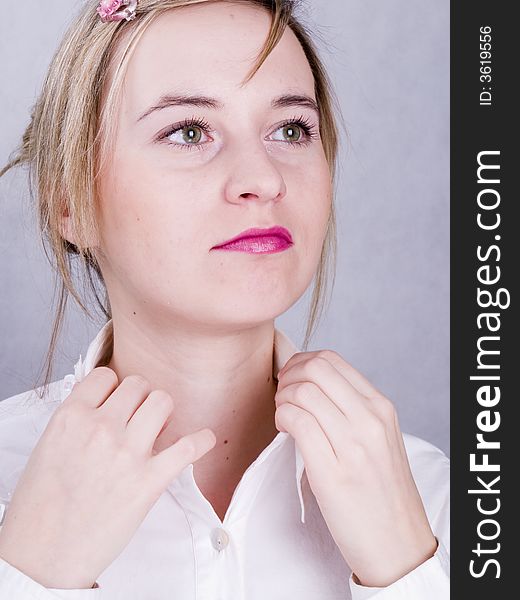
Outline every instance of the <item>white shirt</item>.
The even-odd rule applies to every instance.
[[[245,472],[234,493],[223,522],[200,491],[193,477],[193,464],[188,465],[160,496],[124,550],[97,579],[98,588],[73,590],[47,589],[4,560],[0,558],[0,600],[350,600],[447,600],[449,596],[449,460],[438,448],[415,436],[403,435],[413,475],[439,546],[434,556],[386,588],[364,587],[353,582],[351,571],[332,538],[307,481],[302,457],[291,435],[280,431]],[[110,320],[90,343],[84,361],[80,356],[73,373],[50,385],[49,396],[40,400],[33,390],[9,398],[0,403],[0,503],[0,515],[9,510],[8,503],[25,464],[54,411],[68,394],[74,381],[81,381],[98,363],[111,324]],[[275,374],[298,349],[283,332],[275,328],[274,347]]]

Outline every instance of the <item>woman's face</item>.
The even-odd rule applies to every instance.
[[[277,317],[295,303],[309,285],[318,263],[330,210],[331,194],[329,171],[319,133],[318,115],[310,105],[271,105],[278,97],[292,94],[315,99],[313,75],[298,40],[289,29],[260,69],[244,88],[238,87],[252,66],[268,32],[270,17],[264,10],[226,3],[213,3],[175,9],[159,17],[146,31],[130,61],[125,81],[112,162],[102,174],[100,186],[98,258],[109,293],[113,313],[145,311],[153,320],[175,319],[210,326],[260,322]],[[212,248],[251,227],[264,228],[281,225],[290,231],[294,244],[284,251],[265,254],[216,250]],[[212,97],[218,105],[170,104],[163,97],[180,95]],[[302,118],[311,127],[311,136],[297,122]],[[183,127],[183,121],[194,119],[200,123]]]

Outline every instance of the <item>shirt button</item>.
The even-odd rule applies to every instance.
[[[212,543],[215,549],[220,552],[228,545],[229,541],[229,537],[227,533],[223,528],[217,528],[212,531],[211,536]]]

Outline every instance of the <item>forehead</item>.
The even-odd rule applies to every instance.
[[[307,94],[314,98],[314,81],[311,69],[299,42],[289,27],[255,76],[241,89],[241,83],[252,67],[266,39],[272,18],[267,11],[256,7],[223,2],[198,4],[171,10],[161,15],[148,27],[139,41],[129,62],[125,76],[123,100],[125,112],[139,114],[162,94],[178,90],[203,93],[222,98],[227,106],[244,106],[244,102],[268,102],[275,94],[290,90]]]

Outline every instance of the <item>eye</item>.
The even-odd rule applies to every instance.
[[[200,132],[200,127],[194,126],[186,126],[179,130],[182,132],[182,139],[189,144],[194,143],[198,143],[202,136]]]
[[[282,130],[284,136],[287,136],[292,139],[287,140],[290,142],[298,142],[303,135],[303,129],[298,125],[291,123],[280,128],[278,128]]]
[[[301,146],[307,145],[314,139],[318,137],[317,127],[302,115],[298,118],[289,119],[280,124],[276,130],[276,131],[281,130],[283,135],[286,140],[290,145]]]
[[[193,117],[174,125],[165,133],[159,136],[159,141],[167,140],[165,143],[187,150],[203,150],[206,143],[199,143],[202,137],[202,133],[207,134],[213,132],[206,120]],[[318,128],[302,115],[285,121],[278,126],[275,131],[282,130],[283,137],[281,141],[285,141],[292,146],[303,146],[307,145],[314,139],[318,137]],[[177,141],[173,141],[169,138],[180,132]]]
[[[168,140],[166,143],[174,146],[178,146],[187,150],[198,149],[202,149],[204,144],[198,144],[202,136],[201,131],[207,134],[212,131],[209,124],[205,120],[196,118],[191,118],[175,125],[164,134],[160,136],[159,141]],[[181,135],[177,137],[182,141],[171,141],[168,139],[179,131]]]

